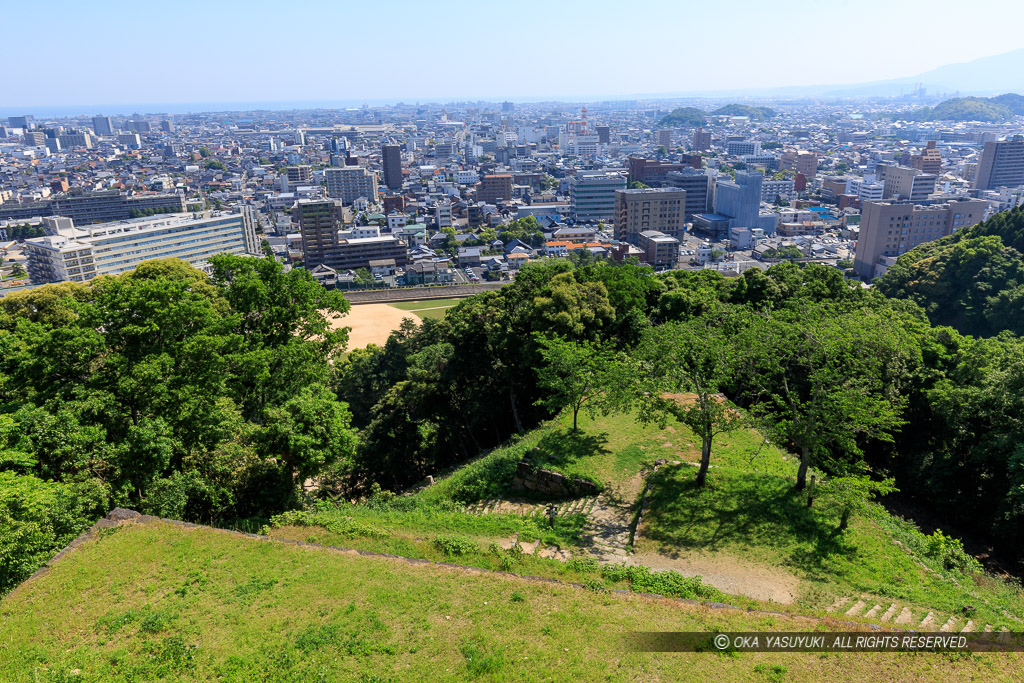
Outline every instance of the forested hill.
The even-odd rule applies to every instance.
[[[919,306],[850,284],[837,268],[787,263],[729,278],[713,271],[655,273],[634,263],[618,264],[585,254],[526,265],[506,287],[466,299],[440,319],[405,325],[384,344],[344,354],[345,332],[331,332],[324,312],[348,310],[340,293],[326,291],[304,270],[285,272],[271,260],[220,255],[212,259],[212,276],[174,260],[149,262],[122,276],[98,278],[86,285],[51,285],[4,297],[0,310],[0,594],[23,579],[83,529],[116,505],[164,517],[230,526],[330,500],[350,500],[380,489],[398,491],[528,431],[564,408],[572,414],[585,406],[623,412],[669,410],[658,397],[690,391],[721,392],[800,462],[796,496],[812,470],[841,481],[849,501],[872,489],[866,475],[893,477],[902,492],[938,502],[964,527],[1005,539],[1005,551],[1024,555],[1017,538],[1024,534],[1024,466],[1017,444],[1024,442],[1024,427],[1013,417],[1024,413],[1024,344],[1012,334],[979,340],[929,325]],[[974,239],[1018,243],[1019,212],[975,230],[992,232]],[[718,402],[695,402],[711,413],[687,425],[713,428]],[[307,478],[320,484],[312,494],[302,489]],[[949,244],[972,244],[966,232]]]
[[[983,222],[940,240],[919,246],[899,258],[897,263],[877,282],[877,289],[889,297],[909,299],[923,306],[932,324],[953,326],[962,333],[980,336],[991,336],[1007,330],[1019,335],[1024,333],[1024,208],[1019,207],[1010,211],[1002,212]]]

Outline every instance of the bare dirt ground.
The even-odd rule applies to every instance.
[[[700,576],[704,582],[726,593],[745,596],[764,601],[770,600],[780,604],[789,604],[795,601],[799,582],[798,578],[782,570],[757,564],[720,552],[709,554],[697,552],[668,556],[652,552],[640,552],[629,556],[627,563],[633,565],[643,565],[655,570],[674,570],[686,576]]]
[[[403,319],[410,318],[417,323],[421,323],[421,318],[414,313],[398,309],[387,304],[362,304],[351,306],[350,313],[336,320],[331,321],[333,329],[344,327],[352,327],[349,338],[348,350],[365,347],[372,343],[382,346],[387,340],[391,332],[399,328]]]

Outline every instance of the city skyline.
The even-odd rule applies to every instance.
[[[539,100],[669,96],[742,90],[853,84],[908,77],[949,64],[1005,53],[1024,46],[1011,21],[987,21],[986,40],[958,43],[955,57],[920,49],[918,42],[895,40],[888,26],[919,35],[945,31],[964,4],[947,0],[929,3],[926,13],[917,6],[865,0],[852,13],[847,6],[821,4],[808,11],[803,2],[785,0],[766,6],[743,0],[731,4],[727,16],[716,7],[694,3],[650,2],[640,11],[623,4],[567,2],[555,11],[533,0],[513,6],[450,3],[444,12],[424,13],[420,5],[398,0],[383,3],[323,5],[303,0],[288,5],[286,16],[277,8],[248,12],[252,4],[201,4],[188,0],[167,11],[160,6],[137,6],[127,17],[111,3],[56,3],[63,21],[47,27],[45,50],[35,32],[13,32],[5,38],[10,55],[18,55],[21,68],[9,71],[2,111],[36,107],[66,113],[73,109],[119,113],[118,107],[152,107],[150,111],[193,111],[215,105],[260,105],[267,108],[464,100]],[[1002,0],[982,0],[971,4],[971,17],[998,17],[1021,10]],[[10,25],[28,25],[31,9],[18,5],[3,12]],[[60,74],[60,88],[44,84],[40,74]],[[852,46],[838,54],[835,46],[845,40]],[[104,36],[117,35],[114,47]]]

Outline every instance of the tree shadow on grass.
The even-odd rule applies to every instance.
[[[557,429],[546,434],[539,440],[537,446],[528,455],[533,464],[540,467],[551,466],[558,468],[566,467],[586,457],[611,453],[605,447],[608,441],[606,433],[589,434],[581,431],[574,433],[568,429]]]
[[[675,467],[662,469],[654,476],[647,500],[644,536],[659,543],[670,556],[673,549],[717,551],[727,547],[770,550],[805,570],[821,569],[825,562],[838,556],[849,558],[855,555],[855,549],[838,530],[835,516],[819,508],[807,508],[805,495],[794,490],[792,481],[786,478],[749,473],[737,474],[712,471],[704,488],[697,488],[695,467]]]

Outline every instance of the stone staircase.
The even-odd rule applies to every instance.
[[[832,604],[828,611],[834,614],[873,620],[884,625],[888,624],[914,630],[949,632],[972,632],[976,631],[993,632],[993,626],[989,624],[983,625],[965,617],[940,615],[935,612],[924,608],[912,607],[889,601],[879,601],[869,596],[858,597],[842,597]],[[1003,627],[999,631],[1006,632],[1007,628]]]
[[[482,500],[464,507],[463,511],[468,514],[478,515],[489,514],[513,514],[527,517],[546,516],[549,505],[555,505],[557,516],[565,516],[575,514],[589,515],[598,501],[598,496],[589,496],[581,498],[557,501],[551,503],[512,499],[492,498]]]

